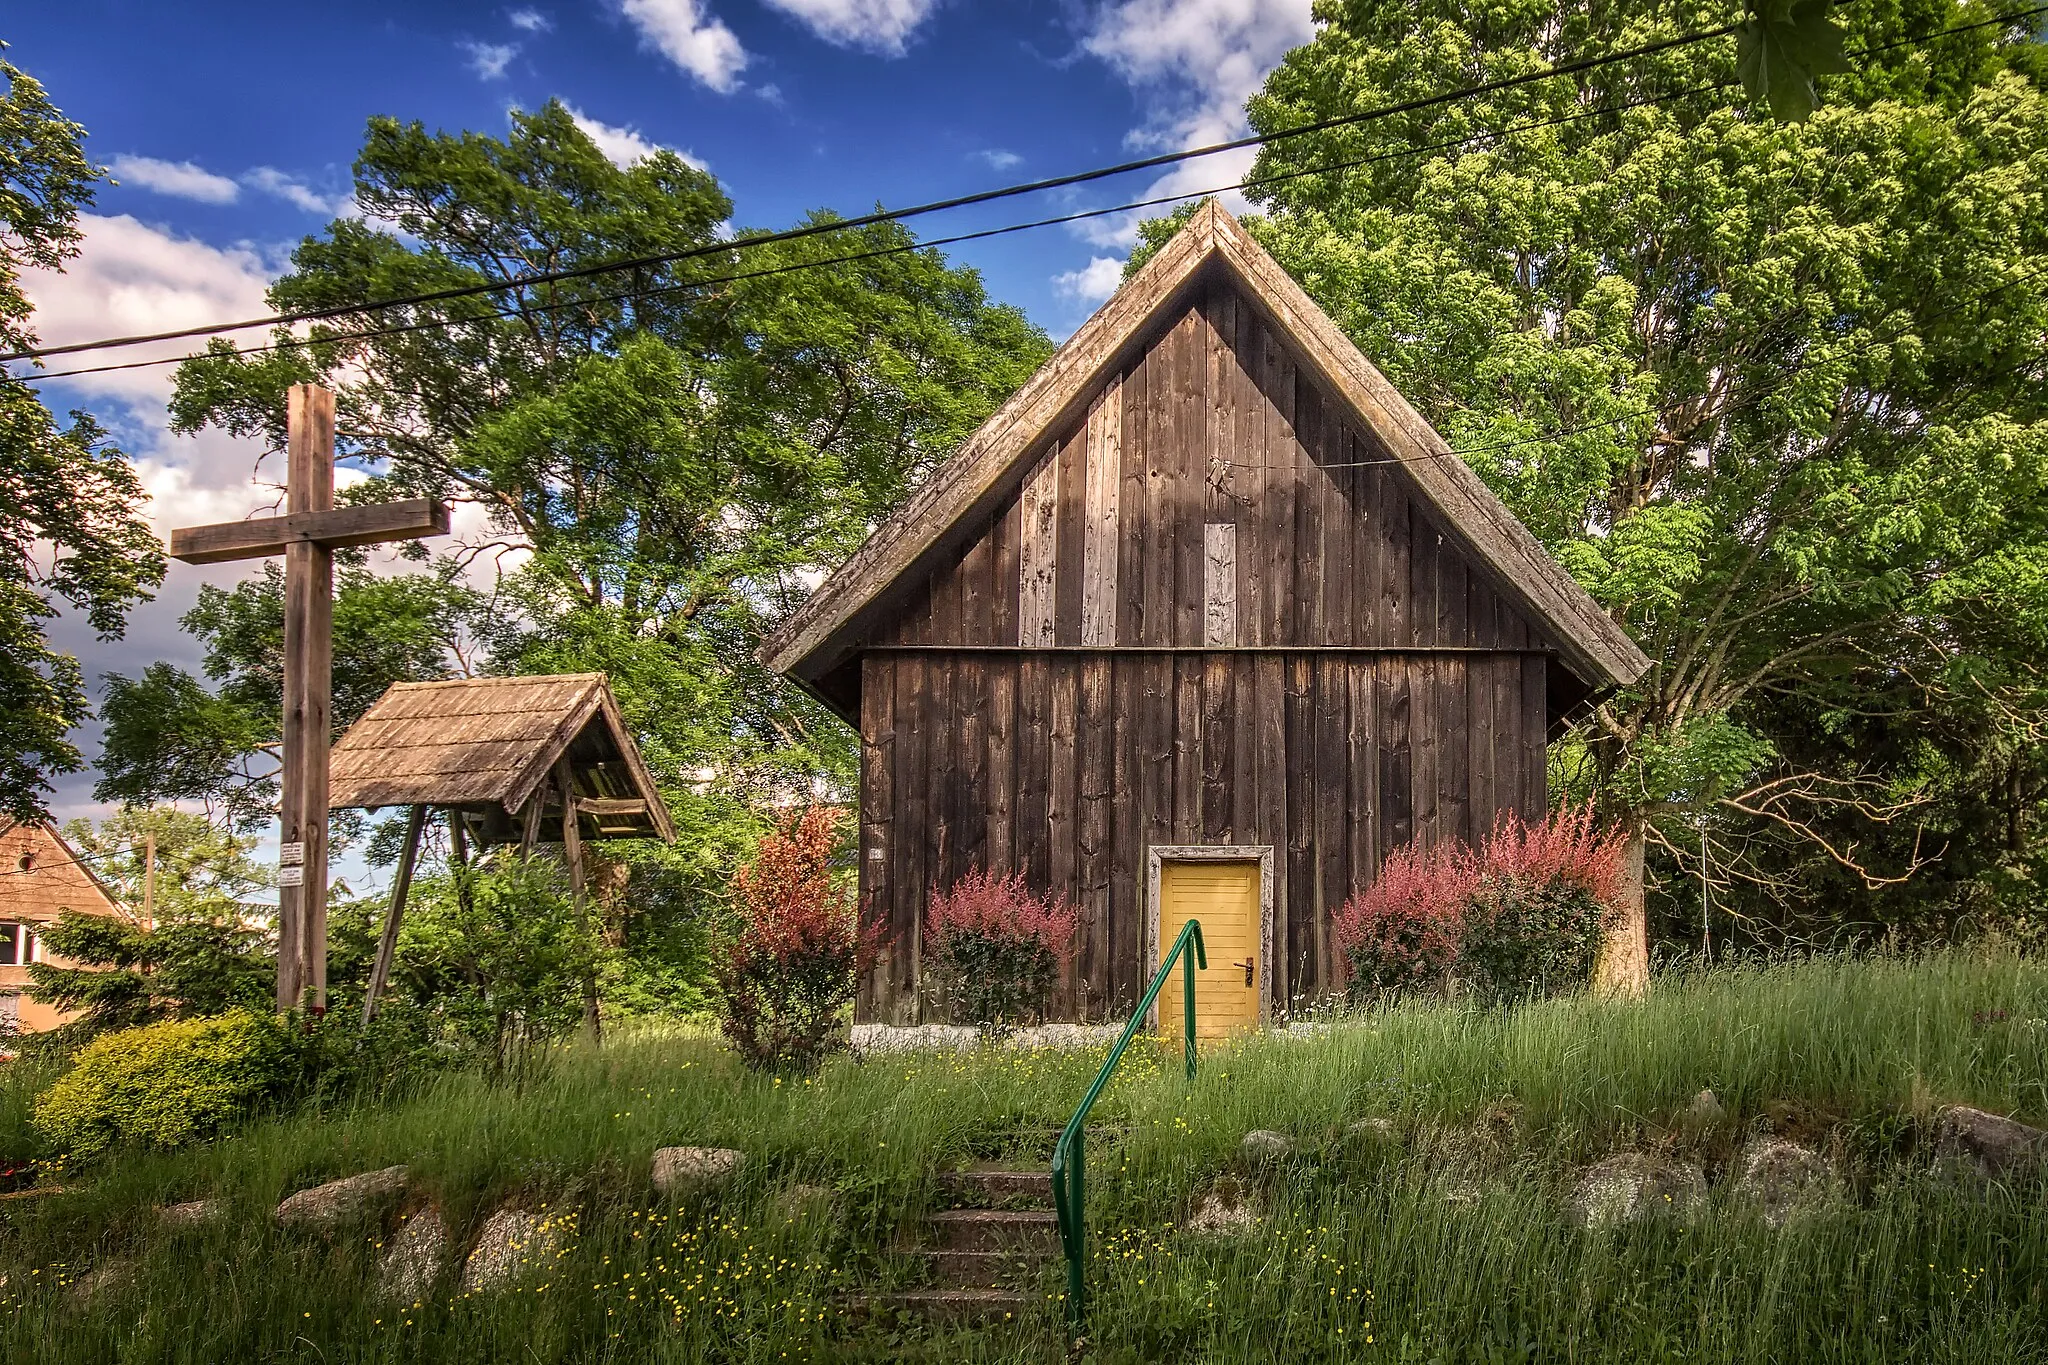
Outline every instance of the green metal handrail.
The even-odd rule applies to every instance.
[[[1085,1328],[1085,1120],[1145,1020],[1177,958],[1182,965],[1185,1013],[1183,1039],[1187,1079],[1192,1083],[1197,1071],[1194,971],[1208,969],[1200,922],[1190,918],[1165,957],[1128,1024],[1056,1142],[1051,1165],[1055,1209],[1068,1271],[1067,1307],[1070,1323],[1077,1337]]]

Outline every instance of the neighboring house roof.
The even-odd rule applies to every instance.
[[[941,552],[951,531],[990,510],[1015,489],[1048,435],[1077,418],[1094,390],[1141,344],[1160,315],[1185,300],[1184,288],[1204,270],[1224,270],[1273,326],[1297,348],[1301,359],[1402,462],[1414,485],[1469,552],[1496,570],[1503,589],[1553,640],[1563,663],[1593,690],[1629,685],[1650,667],[1646,656],[1262,247],[1212,199],[951,456],[763,645],[758,656],[770,668],[813,684],[859,650],[873,608],[882,611],[897,585],[912,580]]]
[[[48,921],[66,910],[87,914],[111,915],[120,913],[120,905],[53,825],[9,821],[0,824],[0,921]]]
[[[645,834],[672,840],[673,824],[601,673],[394,684],[337,743],[331,753],[330,806],[334,809],[409,805],[500,806],[508,816],[519,812],[566,754],[578,786],[579,807],[597,816],[604,835]]]

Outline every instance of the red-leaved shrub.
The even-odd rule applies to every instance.
[[[927,911],[925,951],[956,1020],[975,1023],[993,1035],[1043,1015],[1061,965],[1070,959],[1078,926],[1078,911],[1065,901],[1029,892],[1021,871],[1002,877],[977,869],[960,878],[945,892],[933,891]]]
[[[837,808],[814,805],[785,815],[759,845],[756,857],[734,875],[733,888],[743,916],[742,925],[716,958],[715,978],[723,1010],[721,1029],[750,1069],[811,1071],[841,1042],[840,1023],[854,997],[857,974],[874,958],[879,930],[860,931],[852,895],[832,882],[828,862],[841,814]]]
[[[1481,859],[1488,875],[1512,877],[1534,884],[1560,883],[1578,887],[1605,907],[1619,904],[1625,838],[1619,827],[1598,828],[1590,805],[1558,812],[1536,825],[1527,825],[1512,813],[1505,815],[1483,845]]]
[[[1456,983],[1481,999],[1509,999],[1576,990],[1590,980],[1609,913],[1618,905],[1624,837],[1618,829],[1597,827],[1590,807],[1561,812],[1533,826],[1510,814],[1502,819],[1476,853],[1457,843],[1422,851],[1410,846],[1389,856],[1373,886],[1338,910],[1334,928],[1344,956],[1347,992],[1354,1001]]]
[[[1478,861],[1461,844],[1425,852],[1410,844],[1390,854],[1370,888],[1346,902],[1336,913],[1333,926],[1344,960],[1347,993],[1356,1000],[1388,993],[1440,987],[1457,958],[1462,937],[1465,903],[1479,880]]]

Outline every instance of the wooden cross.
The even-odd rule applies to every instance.
[[[170,556],[187,563],[203,564],[284,554],[286,562],[277,1004],[281,1012],[304,1005],[318,1013],[326,1008],[328,847],[327,838],[334,549],[444,535],[451,529],[449,508],[432,498],[334,508],[335,394],[311,383],[289,389],[286,515],[172,530]]]

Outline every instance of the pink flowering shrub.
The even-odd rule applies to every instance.
[[[1061,967],[1071,958],[1078,927],[1078,911],[1063,900],[1030,892],[1020,871],[1002,877],[980,869],[966,874],[944,892],[933,891],[927,911],[924,950],[956,1021],[978,1024],[986,1033],[998,1034],[1043,1016]]]
[[[1457,843],[1423,851],[1410,846],[1390,855],[1373,885],[1338,910],[1334,928],[1344,956],[1347,994],[1357,1002],[1393,993],[1442,988],[1453,981],[1480,998],[1497,1001],[1580,989],[1591,977],[1609,914],[1619,902],[1624,839],[1619,829],[1597,827],[1590,808],[1560,812],[1533,826],[1507,815],[1475,852]]]

